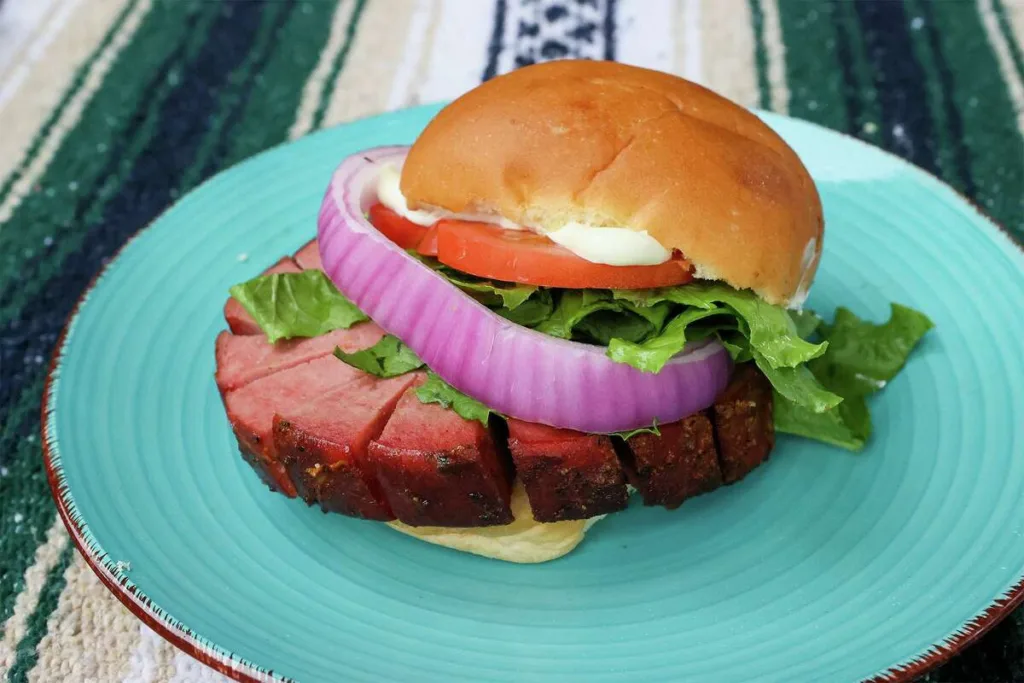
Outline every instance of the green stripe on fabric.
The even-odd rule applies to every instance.
[[[103,208],[121,185],[121,179],[131,172],[132,162],[147,146],[159,121],[159,106],[180,78],[181,67],[171,69],[145,102],[139,100],[154,66],[172,57],[183,65],[204,41],[207,30],[220,8],[218,3],[160,3],[117,62],[43,177],[42,186],[53,190],[28,197],[4,229],[7,239],[34,232],[24,243],[38,248],[45,236],[53,236],[53,253],[45,254],[38,271],[19,285],[19,292],[10,291],[0,324],[12,321],[33,292],[45,291],[48,282],[66,266],[67,258],[89,244],[89,232],[82,224],[71,225],[67,217],[80,193],[97,197],[84,222],[91,226],[103,220]],[[248,56],[257,67],[248,79],[254,86],[246,102],[235,103],[247,110],[225,135],[233,140],[230,155],[246,156],[285,139],[300,99],[305,80],[316,64],[328,34],[333,3],[301,3],[276,32],[264,32],[263,48],[273,51],[264,62],[269,72],[256,63],[256,49]],[[23,513],[24,521],[17,532],[0,526],[0,614],[6,619],[21,588],[23,574],[52,521],[54,512],[39,455],[39,442],[24,440],[26,429],[35,435],[45,369],[42,364],[24,369],[27,376],[18,395],[10,397],[3,407],[7,413],[0,429],[0,448],[8,463],[7,476],[0,478],[0,499]],[[122,136],[133,110],[141,120],[132,139],[123,144],[115,174],[103,179],[97,173],[111,162],[116,136]],[[13,253],[6,277],[20,279],[25,251]],[[58,221],[67,222],[68,237],[61,237],[53,226]],[[268,9],[269,18],[260,25],[269,28],[281,17]],[[190,170],[202,167],[202,159],[196,159]],[[95,150],[96,154],[82,155],[84,149]]]
[[[48,620],[56,609],[62,592],[66,584],[66,572],[74,558],[76,550],[73,543],[69,542],[62,552],[59,560],[49,573],[43,586],[37,606],[28,621],[26,634],[17,647],[15,660],[8,674],[7,680],[11,683],[27,683],[29,673],[38,661],[38,647],[47,632]]]
[[[240,122],[231,139],[223,162],[224,166],[230,166],[255,153],[261,151],[286,139],[300,104],[304,86],[316,66],[319,56],[329,37],[332,18],[336,9],[336,0],[303,2],[278,31],[274,39],[282,48],[274,51],[261,70],[246,103]]]
[[[0,309],[0,328],[14,333],[16,319],[29,295],[46,287],[47,278],[60,268],[66,255],[73,252],[85,237],[82,225],[73,225],[72,218],[79,192],[93,192],[95,187],[108,179],[98,176],[116,150],[116,143],[145,94],[145,86],[151,75],[152,66],[175,52],[182,41],[204,39],[193,30],[196,16],[216,12],[216,3],[207,4],[159,2],[151,10],[113,64],[105,80],[84,109],[78,124],[65,138],[35,191],[23,200],[9,221],[0,226],[0,299],[6,302]],[[40,454],[38,415],[46,369],[43,346],[53,345],[54,337],[49,340],[34,338],[25,348],[34,349],[16,372],[6,367],[3,377],[8,386],[0,388],[0,407],[6,412],[0,431],[0,450],[6,470],[0,470],[0,495],[5,513],[0,523],[0,621],[9,617],[23,576],[55,515]],[[24,264],[46,249],[39,273],[27,273]],[[31,315],[43,318],[51,312],[36,310]],[[63,233],[71,233],[75,239],[62,240]],[[17,378],[21,389],[11,389]],[[15,512],[23,521],[13,522]]]
[[[5,463],[0,470],[0,540],[0,624],[5,623],[12,613],[17,596],[24,588],[24,573],[34,560],[36,549],[43,542],[55,516],[55,509],[50,496],[45,472],[42,466],[40,436],[34,432],[23,438],[19,433],[21,425],[38,414],[44,378],[40,371],[35,381],[28,386],[7,413],[0,428],[0,446],[3,450]]]
[[[832,3],[782,1],[778,3],[782,36],[786,49],[786,63],[787,81],[790,93],[789,114],[795,117],[806,119],[837,130],[850,130],[851,123],[844,100],[844,81],[842,67],[837,56],[837,39]]]
[[[948,67],[953,85],[952,98],[963,125],[963,143],[969,151],[969,170],[976,186],[975,200],[980,207],[1019,239],[1024,239],[1024,141],[1017,127],[1016,114],[997,61],[974,3],[926,2],[921,5],[928,12],[925,21],[933,21],[944,51],[957,58],[949,60]]]
[[[70,102],[82,88],[97,59],[109,46],[122,27],[127,17],[138,4],[139,0],[131,0],[117,17],[99,44],[76,71],[70,85],[31,142],[23,158],[0,188],[0,205],[6,200],[14,185],[23,175],[25,171],[37,155]]]
[[[214,160],[217,150],[224,145],[225,129],[233,113],[240,109],[244,103],[244,98],[255,70],[261,68],[265,55],[271,50],[271,42],[275,35],[275,29],[283,17],[295,6],[291,3],[272,3],[263,15],[258,34],[254,44],[241,66],[232,73],[228,80],[229,85],[219,96],[219,105],[217,113],[211,122],[197,150],[195,159],[179,185],[179,191],[183,192],[194,186],[201,180],[208,165]]]
[[[333,61],[326,83],[312,121],[312,130],[320,129],[322,124],[339,75],[344,67],[349,52],[363,11],[367,0],[357,0],[345,33],[344,43]]]
[[[132,159],[127,153],[118,160],[120,173],[106,177],[99,176],[132,126],[137,112],[142,111],[145,121],[128,147],[136,152],[144,146],[138,139],[153,132],[152,117],[164,97],[177,83],[178,71],[172,68],[153,93],[147,93],[154,65],[173,58],[184,44],[186,52],[194,52],[205,39],[206,31],[216,15],[219,3],[158,2],[143,21],[130,44],[122,50],[103,83],[85,108],[78,124],[65,138],[34,192],[24,199],[8,222],[0,227],[0,253],[6,256],[0,263],[0,291],[9,294],[0,310],[0,323],[10,319],[48,278],[60,268],[67,255],[78,249],[88,232],[73,221],[76,209],[84,194],[89,201],[101,203],[118,190],[119,176],[130,171]],[[38,273],[26,273],[25,262],[50,242],[52,246]]]
[[[993,4],[993,8],[1001,30],[1007,43],[1015,69],[1020,79],[1024,80],[1024,55],[1011,25],[1004,6],[1001,0],[992,0]]]
[[[837,38],[846,49],[849,62],[846,66],[847,72],[852,78],[846,84],[846,97],[849,122],[849,131],[854,132],[862,139],[877,145],[883,143],[878,124],[882,117],[873,71],[867,56],[865,43],[853,2],[837,2],[835,6],[835,21]],[[856,111],[849,105],[853,101],[857,102]]]
[[[107,203],[119,192],[132,171],[134,162],[147,147],[160,123],[160,112],[164,101],[177,85],[177,78],[173,75],[154,95],[141,124],[135,130],[135,136],[122,150],[119,167],[96,188],[86,188],[85,196],[92,197],[83,221],[87,229],[72,224],[67,215],[75,210],[73,197],[59,207],[64,214],[61,226],[72,229],[66,231],[56,228],[52,238],[60,247],[38,266],[39,270],[6,302],[0,304],[0,324],[24,308],[25,302],[38,297],[42,287],[61,272],[67,258],[87,243],[90,230],[104,222]],[[242,89],[228,88],[233,91],[220,96],[220,117],[214,117],[216,134],[207,136],[206,151],[191,166],[185,180],[172,189],[169,201],[189,189],[209,172],[206,161],[215,148],[226,148],[226,139],[235,138],[236,126],[227,134],[221,128],[224,118],[237,113],[237,108],[246,104],[231,96]],[[297,48],[304,54],[304,62],[314,62],[323,44],[311,42],[310,37],[293,30],[285,35],[296,42],[282,44],[274,30],[280,16],[277,10],[294,7],[294,3],[268,3],[265,15],[272,15],[260,25],[266,40],[261,47],[284,53]],[[186,64],[191,62],[202,45],[206,33],[215,19],[220,3],[202,3],[201,7],[211,9],[194,29],[181,62]],[[291,102],[298,103],[304,81],[293,76],[291,85],[287,91]],[[257,66],[255,77],[259,78],[264,50],[254,49],[247,56],[247,64]],[[261,150],[236,144],[233,153],[246,156]],[[280,138],[271,140],[271,144],[282,141],[295,110],[279,128]],[[264,119],[248,118],[249,131],[263,128]],[[231,76],[244,83],[244,66]],[[49,216],[44,213],[39,220],[52,219],[52,209]],[[80,186],[79,181],[72,181],[71,185]],[[0,287],[4,282],[0,270]],[[241,138],[253,137],[242,133]],[[350,25],[350,33],[354,33],[354,27]],[[218,162],[213,170],[222,165]]]
[[[938,64],[941,56],[936,54],[928,38],[928,34],[919,23],[910,32],[914,53],[926,76],[925,87],[928,97],[928,108],[934,124],[933,130],[936,144],[936,164],[943,180],[949,183],[962,193],[968,192],[969,184],[959,171],[957,156],[957,146],[961,142],[953,138],[952,124],[947,106],[947,98],[951,97],[951,93],[946,92],[943,86]],[[920,20],[925,10],[921,5],[921,0],[906,0],[907,15],[916,17]]]
[[[756,69],[759,94],[759,108],[767,110],[771,108],[771,91],[770,80],[768,76],[768,61],[766,45],[764,34],[764,15],[760,0],[749,0],[749,7],[751,12],[753,33],[755,42],[755,54],[754,54]]]

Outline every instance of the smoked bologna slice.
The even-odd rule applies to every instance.
[[[230,297],[224,307],[224,316],[232,333],[239,335],[253,335],[262,334],[262,330],[254,319],[236,299]],[[301,269],[291,257],[285,257],[263,272],[263,274],[282,273],[294,273],[301,272]]]
[[[410,387],[401,399],[382,433],[369,447],[369,453],[392,511],[400,521],[413,526],[444,526],[467,527],[507,524],[513,520],[509,504],[511,485],[510,464],[501,458],[490,431],[478,421],[467,420],[437,404],[424,404],[415,396],[415,387]]]
[[[299,495],[310,505],[318,503],[325,512],[335,512],[351,516],[386,521],[394,518],[367,457],[367,447],[381,432],[403,392],[417,377],[412,373],[388,379],[380,379],[354,370],[360,375],[356,380],[333,388],[302,405],[293,404],[279,407],[273,425],[275,448]],[[324,359],[352,370],[334,357]]]
[[[609,437],[605,435],[594,435],[511,419],[508,422],[509,436],[508,443],[517,474],[527,492],[535,518],[543,522],[588,518],[624,509],[628,499],[625,477]]]

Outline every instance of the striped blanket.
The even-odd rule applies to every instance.
[[[40,459],[39,408],[47,358],[80,290],[128,237],[208,176],[262,150],[320,128],[386,110],[450,98],[496,74],[538,61],[568,57],[613,59],[682,74],[749,106],[790,113],[885,147],[946,180],[1020,239],[1024,230],[1024,0],[862,0],[833,2],[791,0],[2,0],[0,9],[0,679],[14,681],[209,681],[221,679],[156,637],[108,595],[75,552],[55,515]],[[1019,614],[927,679],[933,681],[1024,680],[1024,621]]]

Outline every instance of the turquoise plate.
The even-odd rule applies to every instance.
[[[216,177],[182,200],[126,246],[83,299],[59,350],[46,398],[47,459],[54,491],[74,538],[104,581],[137,615],[186,651],[243,680],[600,681],[907,680],[974,638],[1021,599],[1024,571],[1024,256],[1007,236],[946,186],[893,156],[822,128],[777,116],[765,117],[803,157],[819,183],[828,217],[824,256],[809,306],[825,313],[842,304],[863,315],[882,320],[892,299],[925,311],[938,325],[906,368],[872,403],[876,434],[859,456],[797,438],[780,438],[771,462],[737,485],[689,502],[675,512],[635,506],[600,523],[575,554],[546,565],[518,566],[461,554],[407,538],[379,524],[326,515],[267,491],[239,457],[213,381],[213,346],[227,289],[313,237],[318,206],[332,170],[343,156],[369,146],[411,142],[437,108],[419,108],[355,122],[270,151]]]

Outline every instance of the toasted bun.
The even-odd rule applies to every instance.
[[[514,521],[508,525],[472,528],[414,527],[398,522],[390,522],[389,526],[403,533],[431,543],[490,558],[519,563],[539,563],[555,559],[569,553],[582,541],[587,530],[598,518],[547,523],[541,523],[534,520],[527,496],[521,484],[517,483],[512,493],[511,504]]]
[[[560,61],[527,67],[487,82],[451,103],[436,116],[413,145],[402,172],[401,189],[412,208],[437,207],[456,212],[492,213],[546,232],[572,221],[646,231],[668,249],[678,249],[695,264],[697,277],[723,280],[737,288],[750,288],[771,303],[785,303],[804,294],[816,270],[822,242],[823,224],[820,200],[811,177],[793,150],[753,113],[702,87],[672,75],[610,62]]]

